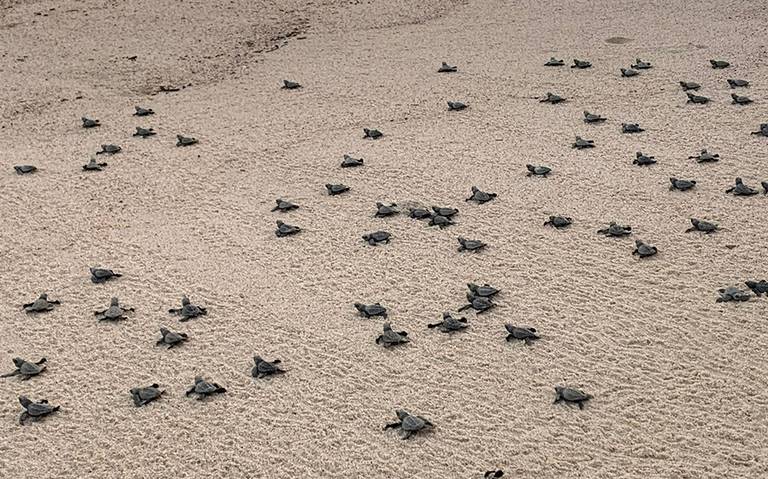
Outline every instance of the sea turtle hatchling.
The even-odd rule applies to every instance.
[[[154,383],[146,387],[133,388],[129,390],[135,406],[140,407],[145,405],[160,398],[165,391],[160,389],[158,384]]]
[[[752,132],[750,133],[753,135],[758,135],[768,137],[768,123],[763,123],[759,125],[759,127],[758,131]]]
[[[624,77],[633,77],[639,75],[639,71],[629,68],[631,69],[620,68],[621,76]]]
[[[554,400],[554,404],[561,402],[576,404],[580,409],[584,409],[584,403],[594,397],[580,390],[567,387],[556,386],[555,388],[556,396]]]
[[[488,193],[481,190],[475,186],[471,187],[472,194],[469,198],[465,198],[467,202],[472,201],[476,201],[479,205],[490,201],[497,197],[497,193]]]
[[[494,296],[498,294],[500,290],[486,283],[482,285],[480,285],[473,283],[467,283],[467,286],[472,296],[477,297],[484,297],[489,298]]]
[[[729,84],[730,88],[744,87],[748,87],[750,83],[749,81],[738,79],[727,79],[727,83]]]
[[[437,226],[442,229],[455,224],[450,218],[439,214],[433,214],[430,219],[428,226]]]
[[[467,319],[463,317],[456,319],[451,316],[450,312],[444,312],[441,322],[429,324],[426,326],[430,329],[437,328],[442,332],[447,333],[451,333],[460,331],[467,328],[469,326],[467,323]]]
[[[135,111],[133,115],[141,117],[146,116],[153,115],[155,112],[150,108],[144,108],[139,106],[135,106]]]
[[[560,59],[556,59],[555,57],[550,57],[550,59],[543,65],[546,66],[564,66],[564,60]]]
[[[719,161],[720,155],[716,153],[709,153],[706,149],[702,149],[699,155],[694,155],[687,157],[690,159],[696,159],[698,163],[716,162]]]
[[[639,126],[639,124],[635,123],[622,123],[622,133],[637,133],[645,131],[644,129]]]
[[[420,416],[413,415],[404,410],[396,410],[396,414],[398,418],[397,422],[384,425],[384,430],[392,428],[399,429],[399,435],[404,440],[409,438],[413,435],[420,431],[433,428],[435,426],[427,419]]]
[[[550,92],[547,92],[545,97],[540,100],[540,102],[544,102],[554,104],[555,104],[567,101],[566,100],[565,98]]]
[[[148,128],[136,127],[136,131],[134,132],[132,136],[136,137],[147,138],[147,137],[156,135],[156,133],[153,128]]]
[[[474,309],[478,315],[491,309],[496,306],[489,297],[479,296],[474,295],[472,292],[467,292],[467,299],[469,303],[462,306],[456,310],[460,312],[469,309]]]
[[[631,65],[632,68],[640,70],[641,69],[648,69],[652,68],[652,66],[650,62],[648,62],[644,61],[639,58],[636,58],[635,62],[636,63]]]
[[[296,82],[288,80],[283,80],[283,84],[282,88],[285,89],[291,89],[289,90],[302,88],[302,85]]]
[[[686,92],[688,99],[687,103],[701,104],[705,104],[709,102],[710,100],[709,98],[704,96],[698,95],[688,92]]]
[[[281,199],[276,199],[276,206],[272,208],[271,212],[278,211],[285,212],[297,209],[299,208],[299,206],[289,201]]]
[[[380,218],[392,216],[398,214],[399,210],[396,203],[392,203],[388,205],[377,201],[376,206],[376,213],[373,215]]]
[[[572,145],[572,148],[581,149],[589,148],[593,148],[595,146],[593,140],[586,140],[580,137],[581,136],[577,136],[575,137],[575,141]]]
[[[282,374],[286,372],[286,371],[280,368],[281,360],[279,359],[275,359],[271,362],[264,359],[258,355],[253,356],[254,365],[251,371],[252,377],[259,379],[268,376]]]
[[[207,315],[207,308],[197,305],[191,303],[189,298],[185,295],[181,298],[181,308],[172,308],[168,310],[169,314],[175,314],[181,316],[180,322],[185,322],[191,319]]]
[[[711,65],[715,69],[721,69],[726,68],[730,66],[730,63],[726,61],[722,60],[709,60]]]
[[[717,303],[724,302],[742,302],[749,301],[751,294],[747,291],[732,286],[730,287],[718,289],[719,296],[716,301]]]
[[[460,101],[447,101],[448,109],[450,111],[460,111],[465,109],[469,106],[468,105]]]
[[[203,400],[207,397],[216,394],[226,393],[228,391],[216,383],[208,382],[201,376],[196,376],[195,379],[194,384],[190,389],[186,391],[185,395],[188,396],[195,394],[199,400]]]
[[[606,118],[598,114],[593,114],[587,111],[583,111],[584,117],[584,122],[587,123],[597,123],[606,121]]]
[[[197,139],[193,137],[188,137],[181,135],[176,135],[177,139],[176,147],[184,147],[194,145],[198,143]]]
[[[110,269],[94,267],[90,267],[91,281],[94,283],[103,283],[113,278],[121,277],[123,275],[121,273],[117,273]]]
[[[725,193],[731,193],[736,196],[750,196],[755,195],[759,193],[758,191],[744,184],[742,179],[737,177],[735,180],[735,185],[725,190]]]
[[[297,226],[292,225],[285,223],[281,220],[276,221],[277,228],[275,231],[276,237],[284,237],[294,235],[300,232],[301,228]]]
[[[546,226],[548,225],[558,229],[567,227],[572,224],[572,220],[570,217],[566,217],[557,215],[549,216],[549,219],[543,224]]]
[[[27,380],[34,376],[38,375],[46,369],[46,365],[47,359],[43,357],[38,362],[34,363],[30,362],[18,357],[12,358],[12,360],[16,368],[13,372],[0,375],[0,378],[5,378],[19,375],[22,380]]]
[[[342,168],[346,168],[362,166],[364,165],[364,159],[362,158],[357,159],[347,154],[343,154],[343,160],[340,165]]]
[[[657,163],[654,156],[650,156],[646,155],[641,152],[636,152],[636,157],[633,161],[633,165],[634,164],[641,166],[648,166]]]
[[[431,219],[432,212],[424,208],[420,208],[411,208],[409,211],[409,216],[412,218],[421,220],[426,219]]]
[[[446,62],[442,62],[440,67],[438,68],[438,72],[441,73],[457,72],[457,67],[455,66],[450,65]]]
[[[528,172],[526,176],[539,176],[546,177],[552,171],[551,168],[544,166],[537,166],[529,164],[526,164],[526,168]]]
[[[102,171],[104,167],[109,165],[105,162],[98,162],[96,158],[91,158],[88,164],[83,165],[82,168],[85,171]]]
[[[749,104],[753,102],[753,100],[746,96],[741,96],[734,93],[732,93],[731,96],[733,100],[732,103],[734,104],[745,105]]]
[[[481,250],[485,248],[487,244],[481,241],[468,239],[461,237],[458,238],[459,245],[458,250],[459,252],[466,251],[476,252]]]
[[[435,215],[439,215],[447,218],[451,218],[457,214],[458,214],[459,210],[455,208],[450,207],[446,207],[432,206],[432,209]]]
[[[484,475],[484,479],[498,479],[504,476],[504,471],[500,469],[496,470],[485,471]]]
[[[684,91],[691,90],[697,90],[701,88],[701,85],[695,82],[682,81],[678,82]]]
[[[94,119],[90,119],[86,117],[82,117],[81,119],[83,128],[92,128],[96,127],[101,126],[99,120]]]
[[[377,231],[375,232],[369,233],[362,236],[362,239],[368,243],[369,245],[374,246],[381,244],[388,244],[390,241],[391,235],[389,232],[381,231]]]
[[[749,288],[754,292],[756,296],[760,296],[764,293],[768,293],[768,281],[763,280],[757,281],[747,280],[749,281],[745,281],[745,285]]]
[[[341,194],[347,192],[351,188],[343,184],[326,184],[325,186],[329,196],[333,196]]]
[[[591,62],[583,60],[575,59],[573,61],[573,65],[571,65],[571,68],[575,68],[582,69],[590,68],[592,66]]]
[[[118,153],[123,149],[119,146],[114,144],[102,144],[101,146],[101,150],[96,152],[97,156],[99,154],[104,154],[113,155]]]
[[[373,129],[363,128],[364,135],[363,139],[377,139],[383,136],[382,132],[376,129]]]
[[[130,307],[123,307],[119,305],[119,299],[116,297],[112,297],[108,308],[94,311],[97,320],[102,321],[106,320],[111,321],[125,320],[126,318],[125,313],[134,311],[134,308]]]
[[[36,172],[38,168],[32,165],[17,165],[13,167],[15,171],[18,175],[30,174]]]
[[[22,305],[23,310],[28,313],[33,313],[44,312],[53,310],[55,306],[60,304],[60,300],[49,300],[47,293],[41,293],[38,298],[31,303],[29,303]]]
[[[636,246],[633,252],[633,255],[637,255],[641,258],[649,257],[657,254],[658,251],[656,247],[651,245],[647,244],[640,240],[636,240],[635,243]]]
[[[764,191],[763,193],[764,195],[768,195],[768,181],[761,181],[761,185]]]
[[[620,237],[632,234],[632,230],[631,226],[626,226],[611,222],[607,228],[601,229],[597,231],[598,234],[602,234],[606,236],[616,237]]]
[[[719,226],[714,223],[694,218],[690,218],[690,222],[693,225],[684,232],[691,232],[698,231],[703,232],[709,234],[713,233],[719,230]]]
[[[375,343],[380,344],[386,347],[402,344],[410,342],[410,339],[407,337],[408,333],[404,331],[397,332],[392,329],[390,322],[385,322],[383,326],[383,333],[376,338]]]
[[[19,396],[19,401],[24,410],[19,418],[19,424],[24,425],[27,420],[37,421],[59,410],[61,406],[51,406],[47,400],[41,400],[37,402],[34,402],[25,396]]]
[[[381,317],[386,319],[388,315],[387,308],[378,303],[379,302],[371,304],[355,303],[354,302],[354,306],[361,316],[366,318],[377,317]]]
[[[514,340],[523,341],[529,346],[534,341],[541,338],[536,333],[536,328],[522,327],[516,326],[510,323],[506,323],[505,328],[508,333],[505,341],[510,342]]]
[[[161,338],[156,342],[156,346],[166,345],[168,350],[175,346],[179,345],[188,340],[188,335],[185,333],[179,333],[171,331],[164,327],[160,327]]]
[[[669,189],[672,190],[686,191],[695,187],[697,182],[694,180],[677,179],[679,178],[670,177],[670,185]]]

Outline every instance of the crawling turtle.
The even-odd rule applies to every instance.
[[[764,191],[763,193],[764,195],[768,195],[768,181],[761,181],[761,185]]]
[[[92,267],[90,268],[91,278],[92,283],[103,283],[107,281],[112,278],[122,277],[122,273],[117,273],[110,269]]]
[[[276,359],[270,362],[264,359],[259,355],[255,355],[253,358],[255,364],[251,371],[252,378],[261,378],[273,375],[282,374],[286,372],[278,366],[281,362],[281,359]]]
[[[709,98],[704,96],[698,95],[688,92],[686,92],[688,99],[687,103],[704,104],[708,103],[710,100]]]
[[[727,79],[727,83],[729,84],[730,88],[744,87],[748,87],[750,83],[749,81],[738,79]]]
[[[671,190],[676,190],[685,191],[691,189],[696,186],[697,181],[693,180],[678,179],[670,176],[670,182],[671,184],[669,188]]]
[[[628,123],[622,123],[622,133],[637,133],[645,131],[644,129],[639,126],[639,124],[635,123],[634,124]]]
[[[285,212],[299,208],[299,206],[289,201],[281,199],[276,199],[276,206],[272,208],[271,212],[278,211]]]
[[[41,293],[38,298],[31,303],[24,304],[22,307],[25,312],[30,313],[44,312],[53,310],[55,306],[60,304],[60,300],[49,300],[47,293]]]
[[[475,252],[485,248],[487,244],[481,241],[477,240],[466,239],[460,236],[458,239],[459,244],[458,251],[462,252],[463,251],[470,251]]]
[[[181,316],[180,322],[184,322],[197,317],[207,315],[207,309],[201,306],[192,304],[187,296],[185,294],[181,300],[181,308],[172,308],[168,310],[169,314],[174,314]]]
[[[411,208],[409,211],[409,215],[411,218],[423,220],[421,219],[431,219],[432,213],[428,210],[424,208]]]
[[[450,111],[458,111],[466,109],[468,105],[462,102],[458,101],[447,101],[448,109]]]
[[[622,78],[623,77],[631,77],[639,75],[639,71],[629,68],[631,69],[620,68]]]
[[[554,57],[550,57],[550,59],[543,65],[546,66],[563,66],[565,62],[561,59],[557,59]]]
[[[283,84],[282,88],[285,89],[295,89],[302,88],[302,85],[296,82],[288,80],[283,80]]]
[[[452,66],[445,62],[442,62],[440,67],[438,68],[438,72],[440,73],[457,72],[457,68],[456,66]]]
[[[697,90],[701,88],[701,85],[695,82],[681,81],[679,83],[684,91],[691,90]]]
[[[686,232],[700,231],[709,234],[715,232],[720,229],[717,224],[695,218],[691,218],[690,221],[692,226],[685,231]]]
[[[754,292],[756,296],[760,296],[764,293],[768,293],[768,281],[763,280],[759,281],[753,281],[749,280],[745,281],[745,285],[749,288]]]
[[[747,291],[731,286],[732,287],[722,288],[718,290],[719,296],[716,301],[717,303],[724,302],[742,302],[749,301],[751,294]]]
[[[583,149],[588,148],[592,148],[595,146],[593,140],[586,140],[580,137],[581,136],[577,136],[575,137],[575,141],[572,145],[572,148]]]
[[[113,144],[102,144],[101,146],[101,150],[96,152],[97,156],[99,154],[105,154],[112,155],[118,153],[122,150],[120,146]]]
[[[450,218],[439,214],[433,214],[430,219],[428,226],[437,226],[441,229],[455,224]]]
[[[750,196],[758,194],[758,191],[748,186],[743,183],[742,179],[737,177],[735,180],[735,185],[725,190],[725,193],[731,193],[736,196]]]
[[[635,240],[636,247],[634,251],[633,250],[633,255],[637,255],[641,258],[649,257],[657,254],[658,250],[655,246],[649,245],[640,240]]]
[[[165,327],[161,327],[160,332],[162,337],[156,342],[156,346],[166,345],[168,350],[175,346],[179,345],[188,340],[188,335],[185,333],[179,333],[171,331]]]
[[[400,212],[398,208],[397,209],[397,204],[393,203],[389,205],[384,204],[380,202],[376,202],[376,213],[373,215],[376,217],[387,217],[395,215]]]
[[[484,297],[489,298],[494,296],[500,292],[500,290],[487,284],[480,285],[472,283],[467,283],[467,286],[472,296],[479,297]]]
[[[377,139],[383,136],[382,132],[376,129],[373,129],[363,128],[364,134],[364,139]]]
[[[460,312],[469,309],[474,309],[478,315],[496,306],[489,297],[481,296],[477,296],[470,292],[467,295],[467,299],[469,303],[462,306],[457,310]]]
[[[216,383],[207,382],[202,376],[196,376],[194,385],[185,393],[187,397],[194,394],[198,395],[198,400],[202,400],[206,397],[214,394],[225,393],[227,390]]]
[[[16,368],[13,372],[0,375],[0,378],[12,377],[17,375],[21,377],[22,380],[27,380],[34,376],[38,375],[46,369],[46,364],[47,359],[43,357],[36,363],[29,362],[19,357],[12,358],[12,360]]]
[[[458,319],[452,317],[449,312],[444,312],[443,315],[442,321],[436,323],[428,324],[427,327],[431,329],[435,328],[439,328],[441,332],[447,333],[451,333],[455,332],[460,331],[468,327],[467,320],[464,316]]]
[[[90,119],[86,117],[81,117],[82,124],[83,128],[92,128],[96,127],[101,126],[99,120],[94,119]]]
[[[354,158],[347,154],[343,154],[343,160],[340,165],[343,168],[347,168],[360,166],[364,166],[364,158]]]
[[[133,312],[135,308],[129,307],[123,307],[119,305],[119,301],[117,297],[112,297],[110,301],[110,307],[100,310],[94,311],[97,320],[101,321],[105,320],[112,321],[124,320],[128,318],[125,315],[126,312]]]
[[[41,400],[38,402],[34,402],[25,396],[19,396],[19,401],[24,410],[20,416],[19,420],[19,424],[24,425],[27,420],[37,421],[48,415],[52,414],[60,409],[60,406],[51,406],[47,400]]]
[[[575,68],[582,69],[589,68],[592,66],[591,62],[577,59],[574,59],[573,62],[575,64],[571,65],[571,68]]]
[[[585,402],[593,398],[594,397],[580,390],[567,387],[556,386],[555,389],[556,395],[554,403],[563,402],[570,403],[578,405],[579,409],[583,409]]]
[[[749,97],[745,96],[741,96],[734,93],[732,93],[731,96],[733,100],[732,103],[734,104],[745,105],[749,104],[753,102]]]
[[[290,225],[279,220],[276,222],[277,228],[275,231],[276,237],[284,237],[294,235],[300,232],[301,228],[297,226]]]
[[[98,162],[96,158],[91,158],[88,164],[82,166],[83,170],[86,171],[102,171],[102,169],[109,165],[105,162]]]
[[[377,302],[372,304],[368,305],[361,303],[354,303],[354,306],[358,311],[360,315],[366,318],[377,317],[381,317],[386,319],[388,315],[386,307]]]
[[[343,184],[326,184],[325,186],[329,195],[332,196],[341,194],[350,190],[350,188]]]
[[[519,327],[514,325],[510,323],[506,323],[505,328],[508,333],[506,337],[506,341],[510,342],[514,340],[523,341],[529,345],[534,341],[541,338],[536,333],[536,329],[527,327]]]
[[[392,330],[390,322],[386,322],[383,326],[383,333],[375,339],[376,344],[381,344],[386,347],[411,342],[407,336],[408,333],[404,331],[397,332]]]
[[[598,114],[593,114],[587,111],[583,111],[584,117],[584,122],[587,123],[597,123],[606,121],[606,118]]]
[[[719,161],[720,156],[716,153],[713,154],[708,152],[706,149],[702,149],[699,155],[688,156],[689,159],[696,159],[698,163],[715,162]]]
[[[650,156],[646,155],[641,152],[636,152],[636,157],[633,161],[633,165],[634,164],[641,166],[646,166],[658,163],[657,162],[654,156]]]
[[[635,63],[630,66],[634,69],[648,69],[652,68],[652,66],[650,62],[648,62],[644,61],[639,58],[636,58]]]
[[[504,471],[500,469],[496,470],[485,471],[484,475],[484,479],[498,479],[504,476]]]
[[[135,111],[134,116],[146,116],[153,115],[155,112],[150,108],[144,108],[139,106],[135,106]]]
[[[721,69],[726,68],[730,66],[730,63],[726,61],[720,60],[710,60],[710,63],[714,69]]]
[[[528,172],[526,176],[539,176],[546,177],[552,171],[551,168],[544,166],[537,166],[529,164],[526,164],[526,169],[527,167]]]
[[[566,101],[566,99],[565,98],[550,92],[547,92],[545,97],[540,100],[540,102],[544,102],[554,104],[560,103]]]
[[[140,407],[145,405],[160,398],[165,391],[160,389],[158,384],[154,383],[149,386],[145,387],[133,388],[129,391],[136,407]]]
[[[601,229],[597,231],[598,234],[602,234],[606,236],[619,237],[625,236],[631,234],[631,226],[620,225],[612,221],[607,228]]]
[[[472,195],[464,201],[474,201],[478,203],[478,204],[482,204],[490,201],[497,197],[497,193],[488,193],[481,190],[475,186],[471,186]]]
[[[391,235],[389,232],[381,231],[377,231],[375,232],[369,233],[362,236],[362,239],[372,246],[375,246],[379,244],[388,244],[390,241]]]
[[[572,220],[570,217],[566,217],[557,215],[554,215],[549,217],[549,218],[544,224],[545,226],[549,225],[555,228],[564,228],[569,226],[572,224]]]
[[[15,171],[18,175],[28,174],[33,173],[37,171],[37,167],[36,167],[32,165],[17,165],[13,167]]]
[[[402,410],[396,410],[396,414],[398,418],[397,422],[392,423],[385,425],[384,430],[392,428],[400,429],[399,433],[400,437],[404,440],[409,438],[413,435],[420,431],[433,428],[435,426],[428,420],[420,416],[412,415],[406,411]]]
[[[177,139],[176,147],[180,147],[184,146],[190,146],[198,143],[197,139],[193,137],[188,137],[181,135],[176,135]]]
[[[148,128],[136,127],[136,131],[132,136],[145,138],[156,135],[156,133],[153,128]]]
[[[447,218],[451,218],[457,214],[458,214],[459,210],[455,208],[450,207],[446,207],[432,206],[432,211],[433,209],[434,214],[442,216]]]
[[[768,137],[768,123],[763,123],[759,125],[759,127],[758,131],[752,132],[750,133],[753,135],[759,135],[763,136]]]

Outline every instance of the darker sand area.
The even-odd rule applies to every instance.
[[[753,187],[768,179],[768,138],[748,134],[768,119],[767,13],[762,2],[519,1],[269,2],[83,1],[0,1],[0,373],[12,369],[11,358],[48,359],[48,370],[28,381],[0,379],[0,476],[8,478],[111,477],[254,477],[477,478],[498,467],[514,478],[586,477],[753,478],[768,477],[768,328],[765,296],[742,303],[715,303],[717,289],[767,277],[766,196],[734,197],[723,192],[739,176]],[[467,282],[490,283],[503,290],[493,311],[469,317],[469,330],[450,336],[425,327],[464,303]],[[440,231],[403,215],[374,219],[376,201],[457,207],[456,225]],[[353,302],[386,304],[394,328],[410,332],[411,344],[387,350],[374,344],[383,320],[358,317]],[[436,428],[405,441],[383,428],[399,407],[430,418]],[[17,424],[20,394],[62,405],[57,414],[23,428]],[[137,309],[130,319],[116,324],[97,322],[90,311],[106,306],[113,295]],[[227,387],[228,393],[201,403],[183,396],[198,373]],[[583,410],[551,403],[558,383],[578,387],[595,396]],[[166,313],[185,294],[209,309],[208,316],[184,323]],[[284,376],[255,380],[250,375],[253,354],[282,359]],[[505,321],[537,328],[543,339],[530,346],[505,342]],[[103,142],[122,145],[103,172],[87,173],[80,169]],[[127,390],[156,382],[167,392],[161,401],[136,409]],[[161,325],[189,333],[188,343],[168,351],[154,346]],[[53,311],[32,317],[19,308],[44,291],[63,303]],[[731,105],[727,78],[749,79],[752,106]],[[687,105],[679,80],[698,81],[711,104]],[[724,230],[712,235],[684,233],[692,216],[716,221]],[[544,68],[548,57],[590,59],[592,69]],[[99,285],[89,282],[89,265],[120,270],[124,277]],[[611,220],[632,226],[633,236],[617,239],[595,234]],[[484,240],[489,248],[478,254],[457,253],[457,236]],[[390,245],[370,248],[359,237],[379,228],[393,233]],[[641,261],[631,255],[635,238],[657,245],[660,254]],[[621,78],[618,71],[640,57],[655,65],[635,78]],[[473,184],[499,197],[483,206],[464,202]],[[561,231],[541,226],[553,213],[573,217],[573,226]],[[303,227],[297,237],[275,238],[276,219]],[[687,158],[705,147],[722,155],[718,163],[700,164]],[[690,192],[668,191],[670,176],[698,180]],[[550,178],[525,177],[526,163],[553,167]],[[286,214],[269,212],[279,196],[302,206]],[[637,150],[655,156],[659,164],[644,168],[631,165]],[[343,153],[366,159],[363,168],[339,169]],[[563,105],[540,104],[536,98],[549,91],[568,97]],[[576,134],[595,141],[597,148],[579,151],[570,147]],[[362,127],[380,128],[386,135],[378,141],[362,140]],[[640,123],[647,131],[637,135],[620,134],[620,123]],[[136,126],[153,127],[159,134],[147,139],[130,137]],[[585,125],[583,109],[608,117],[602,125]],[[346,195],[327,196],[325,183],[350,185]],[[131,116],[135,104],[151,107],[157,114],[146,119]],[[200,144],[177,149],[175,134],[195,136]],[[12,167],[28,162],[40,171],[18,177]],[[466,101],[470,109],[448,113],[446,100]],[[456,74],[437,75],[442,60],[459,66]],[[85,130],[79,117],[99,118],[103,126]],[[283,78],[301,82],[301,90],[280,90]],[[715,71],[707,61],[726,58],[732,67]],[[190,85],[174,93],[159,92],[159,87]]]

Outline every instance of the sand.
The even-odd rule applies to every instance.
[[[0,476],[10,478],[81,477],[265,477],[467,478],[497,467],[518,478],[581,477],[747,478],[768,476],[765,299],[717,304],[716,289],[766,277],[765,197],[737,198],[722,193],[738,175],[753,187],[768,178],[766,139],[748,134],[767,118],[766,11],[758,1],[647,2],[607,1],[302,2],[32,1],[0,1],[0,267],[0,364],[10,371],[12,357],[49,358],[48,371],[29,381],[0,381]],[[494,311],[470,319],[469,331],[449,337],[425,326],[462,304],[468,281],[490,283],[504,290]],[[459,207],[458,225],[439,231],[404,216],[373,219],[375,201]],[[383,321],[355,316],[354,301],[380,302],[389,308],[394,327],[411,332],[412,344],[389,351],[373,344]],[[437,424],[434,431],[405,441],[381,429],[398,407],[423,415]],[[63,406],[56,415],[24,428],[17,425],[20,393]],[[227,386],[229,393],[201,404],[182,395],[198,373]],[[90,313],[115,295],[137,311],[121,324],[99,324]],[[253,354],[282,359],[287,375],[257,382],[248,374]],[[584,410],[551,404],[558,383],[581,388],[595,396]],[[184,293],[209,308],[209,316],[182,324],[167,314]],[[103,142],[124,147],[103,172],[88,175],[79,169]],[[534,326],[544,338],[533,346],[505,343],[504,322]],[[18,307],[44,290],[63,304],[51,313],[28,317]],[[168,391],[162,401],[134,408],[127,390],[155,382]],[[161,324],[190,334],[190,342],[169,352],[154,346]],[[748,78],[751,107],[731,106],[726,78]],[[690,216],[716,221],[726,230],[711,236],[684,233]],[[686,105],[679,80],[700,82],[711,105]],[[605,239],[594,232],[611,220],[633,225],[632,238]],[[98,265],[125,273],[119,280],[96,286],[89,281],[88,267]],[[590,59],[590,70],[545,69],[548,57]],[[458,254],[456,237],[480,238],[490,245],[482,254]],[[382,228],[394,234],[388,247],[366,247],[359,236]],[[635,78],[621,79],[617,72],[639,56],[655,66]],[[635,237],[658,246],[658,256],[641,262],[631,255]],[[484,206],[464,202],[473,184],[500,196]],[[575,224],[563,232],[541,226],[551,213],[572,216]],[[705,147],[722,155],[720,163],[700,165],[686,158]],[[693,192],[668,192],[669,176],[699,180]],[[546,164],[555,170],[550,179],[526,178],[524,164]],[[304,228],[298,237],[275,238],[276,218]],[[278,196],[299,203],[302,209],[283,215],[269,212]],[[659,164],[643,169],[630,164],[637,150],[657,157]],[[564,105],[544,105],[534,99],[550,90],[569,98]],[[595,140],[597,148],[580,152],[569,148],[575,134]],[[361,169],[339,169],[344,153],[366,158]],[[323,184],[340,182],[352,187],[350,194],[328,197]],[[196,136],[201,144],[186,149],[174,147],[176,133]],[[647,131],[639,135],[620,135],[620,122],[639,122]],[[135,126],[153,126],[160,134],[145,140],[130,137]],[[582,123],[584,109],[609,117],[600,127]],[[38,174],[19,177],[11,167],[22,162],[38,165]],[[378,141],[362,140],[362,127],[380,128],[386,135]],[[78,119],[84,115],[101,119],[102,127],[84,131]],[[445,100],[467,101],[469,110],[447,113]],[[156,116],[131,117],[134,105],[153,107]],[[442,60],[460,66],[457,74],[437,75]],[[728,71],[709,68],[710,57],[731,61]],[[280,90],[283,78],[301,82],[301,91]],[[189,86],[175,93],[158,93],[159,86]]]

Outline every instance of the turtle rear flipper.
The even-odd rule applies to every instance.
[[[26,420],[28,420],[30,417],[28,412],[27,411],[23,411],[25,412],[22,412],[19,418],[19,423],[20,425],[24,425]]]

